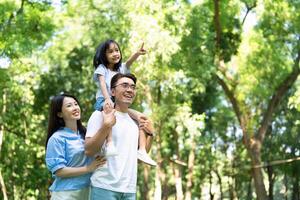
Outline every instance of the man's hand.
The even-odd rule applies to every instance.
[[[153,124],[152,123],[147,117],[141,116],[139,120],[139,128],[143,130],[150,135],[152,135],[154,132]]]

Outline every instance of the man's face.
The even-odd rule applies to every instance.
[[[124,78],[119,79],[116,84],[114,88],[112,90],[112,96],[116,97],[115,98],[116,103],[124,103],[130,105],[131,105],[133,101],[136,94],[136,87],[134,81],[131,79],[126,77],[122,77]]]

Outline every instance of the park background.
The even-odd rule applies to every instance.
[[[144,43],[148,53],[137,60],[132,67],[132,71],[138,78],[138,95],[133,107],[147,114],[155,123],[156,133],[150,155],[159,163],[156,168],[140,164],[138,175],[138,199],[216,200],[220,199],[239,200],[299,200],[300,154],[299,132],[300,100],[299,62],[300,54],[300,0],[293,0],[138,0],[0,0],[0,149],[0,199],[47,199],[49,195],[48,188],[52,179],[44,163],[47,120],[50,98],[63,91],[67,91],[79,97],[85,125],[93,110],[96,87],[92,80],[93,69],[92,60],[97,44],[109,38],[115,39],[120,45],[124,61]]]

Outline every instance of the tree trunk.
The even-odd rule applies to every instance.
[[[7,192],[4,179],[2,175],[2,172],[0,168],[0,185],[2,192],[3,196],[3,200],[7,200],[8,199],[7,194]],[[4,137],[4,124],[0,124],[0,153],[2,149],[2,145]],[[2,115],[3,117],[6,112],[6,92],[4,89],[3,94],[4,92],[3,97],[2,101],[3,101]]]
[[[236,191],[235,187],[236,189],[234,182],[234,178],[230,178],[232,179],[232,181],[230,184],[230,179],[228,179],[229,197],[230,200],[235,200],[239,199],[237,197]]]
[[[3,200],[8,200],[6,187],[5,186],[4,181],[1,170],[0,171],[0,184],[3,196]]]
[[[155,184],[154,199],[156,200],[160,200],[162,197],[162,183],[165,178],[165,175],[163,171],[163,165],[162,161],[163,161],[161,154],[161,139],[160,134],[159,134],[156,135],[157,159],[157,164],[155,176]],[[160,125],[157,131],[160,133],[160,127],[161,127]]]
[[[222,183],[222,178],[218,171],[219,170],[215,170],[216,175],[218,180],[220,192],[220,200],[224,199],[223,198],[223,194]]]
[[[294,178],[293,185],[292,196],[292,200],[300,200],[299,195],[299,178],[297,174],[298,173],[294,173],[294,177],[293,180]]]
[[[285,172],[284,176],[284,180],[285,192],[284,194],[285,200],[288,200],[288,178]]]
[[[192,198],[192,192],[191,192],[193,184],[192,180],[193,176],[194,165],[195,159],[195,153],[196,143],[194,139],[194,135],[191,135],[191,139],[192,143],[191,145],[191,149],[189,153],[188,162],[188,169],[187,180],[186,187],[185,200],[191,200]]]
[[[162,200],[168,200],[169,195],[170,191],[168,184],[166,180],[166,178],[164,182],[163,181],[162,194]]]
[[[171,163],[173,168],[174,176],[175,180],[176,196],[176,200],[183,200],[183,195],[182,184],[182,180],[181,175],[182,177],[181,170],[181,166],[180,166],[175,163]]]
[[[249,200],[252,200],[253,199],[252,194],[252,178],[250,175],[250,180],[248,185],[247,198],[245,199]]]
[[[210,171],[209,176],[209,182],[210,186],[209,184],[209,190],[210,200],[214,200],[214,194],[212,192],[212,184],[213,186],[212,179],[212,174]]]
[[[143,166],[143,186],[141,187],[140,188],[141,199],[145,200],[149,200],[149,167],[147,166]]]
[[[160,200],[162,196],[162,180],[166,179],[165,178],[165,174],[163,173],[162,166],[162,158],[161,154],[160,137],[158,133],[156,137],[157,143],[157,159],[158,161],[156,169],[155,178],[155,184],[154,199],[156,200]]]
[[[257,196],[257,200],[268,200],[267,192],[266,191],[263,176],[262,168],[258,166],[261,166],[261,155],[260,148],[257,146],[260,146],[260,144],[251,144],[252,148],[248,151],[250,155],[252,163],[252,175],[254,180],[254,184]],[[256,143],[258,143],[258,141],[254,142]],[[253,142],[255,141],[251,141]]]
[[[275,177],[273,172],[273,168],[272,166],[268,166],[267,169],[268,174],[269,186],[269,200],[273,200],[274,199],[273,195],[274,181]]]
[[[157,200],[161,200],[162,196],[162,183],[166,176],[163,171],[163,165],[162,161],[163,161],[161,153],[161,138],[160,134],[161,134],[162,121],[159,121],[158,124],[156,131],[158,133],[155,138],[156,139],[157,155],[157,164],[155,176],[155,184],[154,199]],[[159,85],[157,85],[157,98],[156,100],[158,104],[160,104],[161,98],[161,86]],[[148,102],[151,106],[152,101],[152,97],[150,92],[146,93],[149,94],[147,97]]]
[[[182,180],[181,166],[175,163],[172,163],[175,180],[176,196],[176,200],[183,200],[184,196],[183,197]],[[180,158],[179,143],[178,144],[179,137],[177,131],[175,129],[171,132],[173,132],[175,147],[175,151],[176,159],[181,160]]]

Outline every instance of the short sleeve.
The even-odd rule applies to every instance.
[[[105,73],[106,69],[104,65],[102,64],[100,64],[96,69],[94,72],[93,79],[94,81],[98,81],[98,76],[100,75],[105,76]]]
[[[128,67],[127,68],[126,63],[122,63],[121,67],[119,68],[119,72],[123,74],[127,74],[131,72],[130,71]]]
[[[100,128],[102,126],[103,120],[102,112],[98,111],[94,111],[92,115],[91,116],[88,121],[87,128],[86,137],[93,137],[97,132]]]
[[[65,147],[65,143],[64,140],[56,137],[51,137],[48,142],[46,153],[46,162],[47,168],[52,172],[53,176],[55,172],[59,169],[66,167],[67,161],[65,155],[65,151],[66,151]]]

